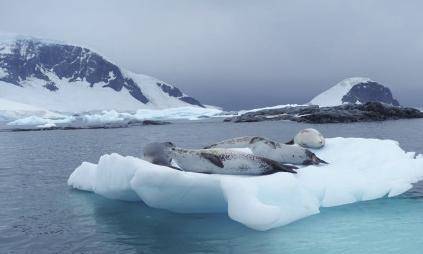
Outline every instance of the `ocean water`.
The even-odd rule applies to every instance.
[[[340,136],[391,139],[397,140],[405,150],[423,153],[423,120],[404,120],[370,123],[311,125],[283,121],[254,123],[224,123],[219,119],[197,121],[178,121],[171,125],[138,127],[122,129],[112,129],[30,132],[0,132],[0,253],[263,253],[423,253],[423,184],[419,183],[410,191],[400,197],[378,200],[322,209],[321,213],[283,227],[264,232],[251,230],[231,220],[224,214],[202,214],[182,215],[147,207],[143,204],[109,200],[93,194],[70,189],[66,183],[68,176],[83,161],[97,162],[100,156],[106,153],[117,152],[123,155],[141,156],[143,144],[155,141],[171,141],[183,147],[200,147],[227,138],[244,135],[259,135],[283,141],[288,140],[299,130],[306,127],[313,127],[320,130],[328,137]]]

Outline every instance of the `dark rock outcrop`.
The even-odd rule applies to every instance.
[[[289,120],[298,122],[313,123],[345,123],[358,122],[379,121],[400,119],[423,118],[423,112],[417,109],[405,107],[394,106],[378,102],[369,102],[364,104],[348,104],[332,107],[321,107],[314,105],[308,106],[288,107],[276,109],[268,109],[255,112],[249,112],[242,115],[224,119],[227,122],[252,122],[276,120]]]
[[[182,101],[186,102],[187,103],[205,108],[199,101],[191,97],[184,94],[176,87],[171,86],[163,83],[159,83],[159,82],[155,84],[160,87],[162,91],[166,93],[170,96],[178,98]]]
[[[376,82],[369,81],[367,82],[358,84],[353,86],[347,94],[343,96],[342,101],[344,103],[352,103],[354,104],[358,102],[362,104],[369,102],[380,102],[391,105],[396,106],[400,106],[399,102],[395,99],[394,99],[390,89]]]
[[[11,50],[11,54],[0,54],[0,67],[6,71],[7,75],[1,78],[0,80],[20,86],[22,81],[24,81],[31,77],[46,81],[47,85],[45,87],[51,91],[57,91],[56,83],[46,74],[50,72],[54,74],[60,79],[65,78],[72,82],[86,80],[92,87],[101,81],[105,83],[104,87],[109,87],[118,92],[124,87],[127,88],[131,95],[136,99],[145,104],[149,102],[142,92],[140,88],[132,79],[124,77],[119,67],[106,60],[98,54],[93,52],[88,49],[76,46],[50,43],[43,43],[42,41],[26,39],[17,39]]]

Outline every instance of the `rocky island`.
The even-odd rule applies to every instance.
[[[351,78],[342,81],[333,87],[317,96],[306,105],[292,106],[284,106],[277,108],[250,111],[233,117],[226,118],[224,121],[229,122],[253,122],[273,120],[289,120],[298,122],[313,123],[344,123],[359,122],[378,121],[402,119],[423,118],[423,112],[414,108],[400,106],[399,102],[394,98],[389,88],[367,78]]]

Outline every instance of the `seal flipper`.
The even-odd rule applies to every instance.
[[[204,149],[209,149],[213,148],[218,144],[213,144],[211,145],[209,145],[202,148]]]
[[[181,171],[186,171],[184,170],[178,165],[174,159],[171,159],[169,162],[168,168],[169,167],[176,170]]]
[[[168,166],[166,166],[176,170],[181,171],[185,171],[180,168],[170,165]]]
[[[200,154],[202,155],[201,156],[209,161],[216,166],[220,168],[222,168],[224,167],[223,163],[219,157],[219,156],[209,153],[206,153],[204,152]]]
[[[329,163],[321,159],[316,156],[316,160],[317,159],[319,163],[328,164],[329,164]]]
[[[249,144],[253,144],[259,141],[263,141],[264,139],[265,138],[255,136],[254,138],[253,136],[249,142]]]
[[[276,149],[276,143],[273,141],[268,141],[268,143],[274,148],[272,149]]]
[[[303,165],[317,165],[321,163],[325,164],[329,164],[329,163],[323,160],[318,157],[317,156],[317,155],[310,151],[311,150],[306,149],[306,154],[308,158],[308,159],[303,162]]]
[[[298,173],[293,169],[297,169],[299,168],[294,166],[278,163],[278,167],[277,165],[276,170],[279,172],[286,172],[296,174]]]
[[[294,145],[294,139],[290,140],[291,141],[284,143],[287,145]]]
[[[293,169],[298,169],[298,167],[281,163],[270,159],[264,158],[262,158],[266,163],[272,167],[272,170],[269,172],[264,173],[265,175],[280,172],[286,172],[296,174],[298,173]]]

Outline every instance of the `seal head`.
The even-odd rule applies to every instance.
[[[169,149],[176,146],[171,142],[165,142],[161,143],[155,142],[156,143],[151,143],[146,145],[143,150],[144,155],[144,159],[154,164],[170,167],[172,159],[169,153]]]
[[[305,148],[309,148],[316,149],[322,148],[325,144],[325,139],[323,135],[317,130],[312,128],[308,128],[302,130],[297,134],[295,136],[292,140],[286,143],[291,145],[293,144],[297,144]]]

